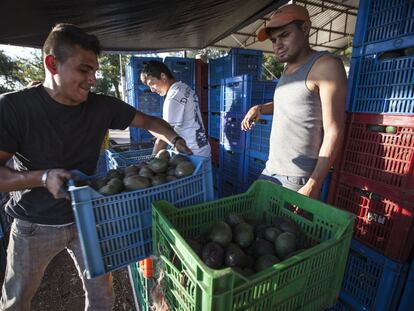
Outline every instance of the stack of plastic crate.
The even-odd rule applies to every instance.
[[[360,1],[349,81],[349,96],[347,104],[349,122],[345,136],[344,147],[339,165],[334,175],[334,181],[329,193],[329,202],[342,209],[352,212],[357,216],[354,233],[355,242],[360,242],[357,247],[353,244],[345,278],[341,294],[341,298],[352,305],[355,310],[398,310],[402,291],[406,287],[413,286],[412,278],[405,284],[414,242],[414,61],[414,3],[408,0],[388,1],[378,0]],[[411,296],[411,305],[399,310],[410,310],[414,308],[414,301]]]
[[[254,105],[266,103],[272,101],[274,92],[277,82],[273,81],[268,81],[256,80],[250,75],[243,75],[225,79],[222,86],[220,132],[220,168],[222,184],[221,187],[221,195],[225,196],[242,192],[248,188],[249,182],[245,179],[249,175],[255,175],[258,170],[268,157],[269,140],[271,127],[271,117],[265,117],[257,123],[257,127],[253,126],[253,132],[248,134],[241,130],[241,123],[248,110]],[[255,162],[252,166],[245,162],[254,158],[264,162]],[[249,136],[248,140],[245,136]],[[253,181],[252,177],[249,181]]]
[[[162,61],[162,58],[152,57],[131,57],[130,61],[126,66],[125,70],[126,80],[126,88],[127,102],[132,106],[138,110],[150,115],[160,117],[162,114],[163,97],[151,92],[150,88],[142,83],[140,79],[140,74],[143,68],[148,61],[153,60]],[[130,128],[130,138],[132,142],[150,141],[153,137],[147,130],[135,128]]]
[[[244,191],[244,169],[246,142],[246,134],[241,131],[241,122],[248,109],[253,105],[271,101],[276,83],[272,81],[261,81],[263,56],[261,51],[241,49],[232,49],[227,56],[216,59],[211,59],[209,63],[209,129],[210,143],[213,148],[213,158],[219,158],[219,165],[217,169],[217,188],[220,196],[227,196]]]

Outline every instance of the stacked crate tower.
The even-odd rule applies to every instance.
[[[151,60],[163,61],[163,58],[153,57],[131,57],[131,58],[125,69],[126,81],[126,90],[127,102],[138,110],[147,114],[158,117],[162,117],[162,113],[164,98],[155,93],[152,93],[149,87],[143,84],[140,79],[140,73],[147,62]],[[195,60],[191,58],[169,57],[165,57],[164,62],[170,70],[176,80],[184,82],[194,89],[195,87]],[[149,141],[154,138],[147,130],[134,128],[130,128],[130,138],[131,142],[142,142]]]
[[[215,185],[219,198],[243,192],[250,184],[253,179],[252,174],[259,175],[259,170],[256,166],[253,173],[247,163],[253,156],[259,160],[253,164],[263,166],[268,157],[268,139],[270,134],[271,118],[267,117],[259,121],[253,131],[246,133],[241,130],[241,122],[247,112],[252,106],[272,101],[277,81],[261,81],[262,61],[263,56],[261,51],[233,48],[228,55],[217,59],[210,59],[209,64],[209,133],[215,176]],[[257,144],[259,145],[258,149],[250,149]],[[263,139],[258,142],[254,139]]]
[[[357,218],[350,252],[340,298],[347,310],[403,311],[414,310],[414,269],[411,263],[414,239],[414,176],[413,171],[414,131],[414,2],[407,0],[386,1],[382,0],[360,1],[350,70],[347,109],[348,118],[342,154],[335,171],[329,194],[328,202],[339,208],[354,213]]]

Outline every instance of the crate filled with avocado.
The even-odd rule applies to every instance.
[[[354,218],[351,214],[266,181],[257,181],[245,193],[182,209],[178,209],[168,202],[160,201],[153,203],[153,247],[155,255],[160,257],[164,275],[163,283],[164,293],[172,310],[322,310],[335,302],[339,293],[352,234]]]
[[[69,190],[72,201],[72,205],[85,259],[86,268],[88,277],[94,277],[122,267],[128,264],[152,255],[151,238],[151,202],[158,200],[166,200],[182,207],[212,200],[214,196],[213,191],[211,162],[208,158],[196,156],[188,156],[165,150],[159,152],[155,158],[148,155],[135,164],[109,171],[104,175],[87,176],[80,174],[77,181],[71,180]]]
[[[185,177],[192,175],[195,170],[195,166],[189,158],[182,154],[174,154],[171,156],[167,150],[164,149],[159,151],[154,158],[142,161],[136,164],[131,164],[124,168],[112,169],[108,171],[105,175],[90,180],[89,185],[98,192],[104,195],[112,195],[127,191],[132,191],[161,185]]]
[[[266,223],[266,219],[245,219],[242,215],[235,213],[229,213],[224,221],[220,221],[213,225],[206,235],[200,235],[186,240],[189,245],[205,264],[211,268],[216,269],[231,267],[237,272],[248,277],[288,258],[299,253],[315,244],[317,242],[306,239],[306,235],[302,234],[299,226],[289,218],[285,217],[276,217],[271,224]]]

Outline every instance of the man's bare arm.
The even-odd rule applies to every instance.
[[[322,108],[322,115],[324,135],[322,144],[319,153],[317,164],[309,180],[298,192],[318,199],[321,187],[326,176],[340,150],[344,132],[345,122],[345,103],[347,91],[347,80],[345,71],[341,60],[331,56],[323,57],[315,64],[315,70],[309,74],[310,79],[314,79],[320,95]]]

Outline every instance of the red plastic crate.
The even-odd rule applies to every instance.
[[[414,168],[413,164],[414,144],[414,117],[395,115],[391,116],[387,115],[354,114],[348,130],[344,149],[341,162],[340,171],[372,180],[384,185],[396,187],[404,191],[411,191],[413,194],[414,184]],[[385,126],[394,126],[397,132],[393,133],[386,133],[372,127],[377,125],[381,126],[385,131]]]
[[[209,141],[211,148],[211,158],[212,164],[218,166],[219,164],[219,144],[220,146],[219,140],[209,137]]]
[[[201,113],[202,112],[208,112],[208,87],[196,86],[195,91],[199,100],[199,105]]]
[[[341,209],[351,212],[357,216],[354,232],[354,237],[365,244],[379,251],[388,257],[399,262],[403,262],[409,258],[414,242],[413,236],[414,232],[414,196],[406,193],[399,192],[398,189],[384,186],[367,179],[346,174],[341,174],[336,182],[334,182],[335,193],[331,193],[329,203]]]
[[[195,81],[196,86],[207,87],[208,85],[208,64],[202,60],[200,59],[196,59],[195,62],[195,71],[196,77]]]

